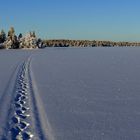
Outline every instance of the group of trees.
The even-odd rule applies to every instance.
[[[140,46],[140,43],[138,42],[120,42],[104,41],[100,41],[92,40],[94,41],[84,40],[42,40],[37,38],[35,32],[30,32],[24,36],[23,36],[21,32],[18,36],[15,34],[15,30],[14,27],[11,27],[8,32],[7,35],[4,30],[1,30],[0,35],[0,49],[7,48],[5,49],[10,49],[27,48],[36,48],[53,47],[87,47],[105,47],[122,46]]]
[[[50,47],[113,47],[118,46],[116,47],[121,46],[121,47],[128,46],[140,46],[140,42],[121,42],[105,41],[100,41],[92,40],[94,41],[84,40],[44,40],[44,42],[45,46]]]
[[[18,38],[15,34],[15,31],[13,27],[11,27],[10,30],[9,29],[7,36],[4,30],[1,30],[0,35],[0,40],[1,48],[19,48],[19,42]],[[21,34],[20,35],[21,37]]]
[[[24,38],[21,32],[18,36],[15,34],[15,30],[14,27],[11,27],[7,34],[7,36],[4,30],[1,30],[0,35],[0,46],[1,50],[3,48],[11,49],[26,48],[38,48],[40,44],[38,43],[41,43],[41,39],[37,39],[35,32],[29,32],[26,36],[25,34]]]

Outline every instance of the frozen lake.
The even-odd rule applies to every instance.
[[[48,48],[40,50],[4,50],[0,51],[0,64],[1,68],[0,77],[0,124],[4,124],[0,128],[0,138],[7,134],[10,136],[9,128],[14,126],[13,125],[10,120],[15,109],[11,104],[14,104],[15,90],[17,86],[16,79],[19,80],[16,75],[18,75],[18,70],[21,64],[25,62],[25,79],[29,86],[28,95],[30,99],[26,101],[31,111],[27,112],[31,115],[30,119],[25,119],[24,121],[29,122],[33,127],[28,127],[27,130],[32,132],[33,138],[55,140],[140,140],[140,62],[140,48]],[[5,115],[10,114],[8,118],[9,123],[6,123]],[[27,129],[21,131],[22,134]],[[11,78],[14,74],[15,76]]]

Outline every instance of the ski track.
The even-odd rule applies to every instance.
[[[2,117],[3,117],[4,122],[7,122],[2,127],[0,131],[1,131],[0,138],[2,140],[53,140],[53,137],[50,130],[50,126],[46,116],[40,99],[38,93],[35,93],[38,91],[36,86],[35,83],[34,79],[32,79],[33,75],[30,64],[31,62],[31,57],[29,57],[29,58],[22,63],[23,64],[18,65],[13,75],[10,79],[8,86],[9,86],[3,95],[1,99],[0,109],[3,113]],[[5,106],[5,110],[1,107]]]

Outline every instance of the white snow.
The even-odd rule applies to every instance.
[[[140,48],[47,48],[40,50],[1,50],[0,53],[0,119],[0,140],[7,135],[9,140],[12,132],[9,127],[13,127],[13,123],[11,121],[13,116],[14,122],[14,128],[16,127],[16,132],[20,131],[18,137],[22,138],[24,137],[28,138],[29,137],[41,139],[60,140],[125,140],[123,139],[132,140],[140,140],[140,107],[139,109],[140,101]],[[16,112],[14,105],[16,103],[21,102],[21,100],[26,103],[19,106],[21,113],[17,114],[12,112]],[[24,131],[18,130],[17,127],[22,127]],[[18,97],[19,93],[24,98]],[[17,98],[17,101],[13,99]]]

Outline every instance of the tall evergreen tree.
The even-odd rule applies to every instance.
[[[14,27],[11,27],[9,31],[8,32],[8,36],[11,40],[15,34],[15,30]]]
[[[1,29],[0,36],[0,43],[4,43],[6,40],[6,34],[3,29],[2,31]]]
[[[13,42],[11,48],[16,49],[20,48],[19,47],[19,43],[18,39],[16,35],[14,35],[12,40]]]
[[[32,37],[36,38],[36,34],[34,30],[32,33]]]
[[[18,37],[18,41],[19,40],[23,37],[22,33],[20,33]]]

